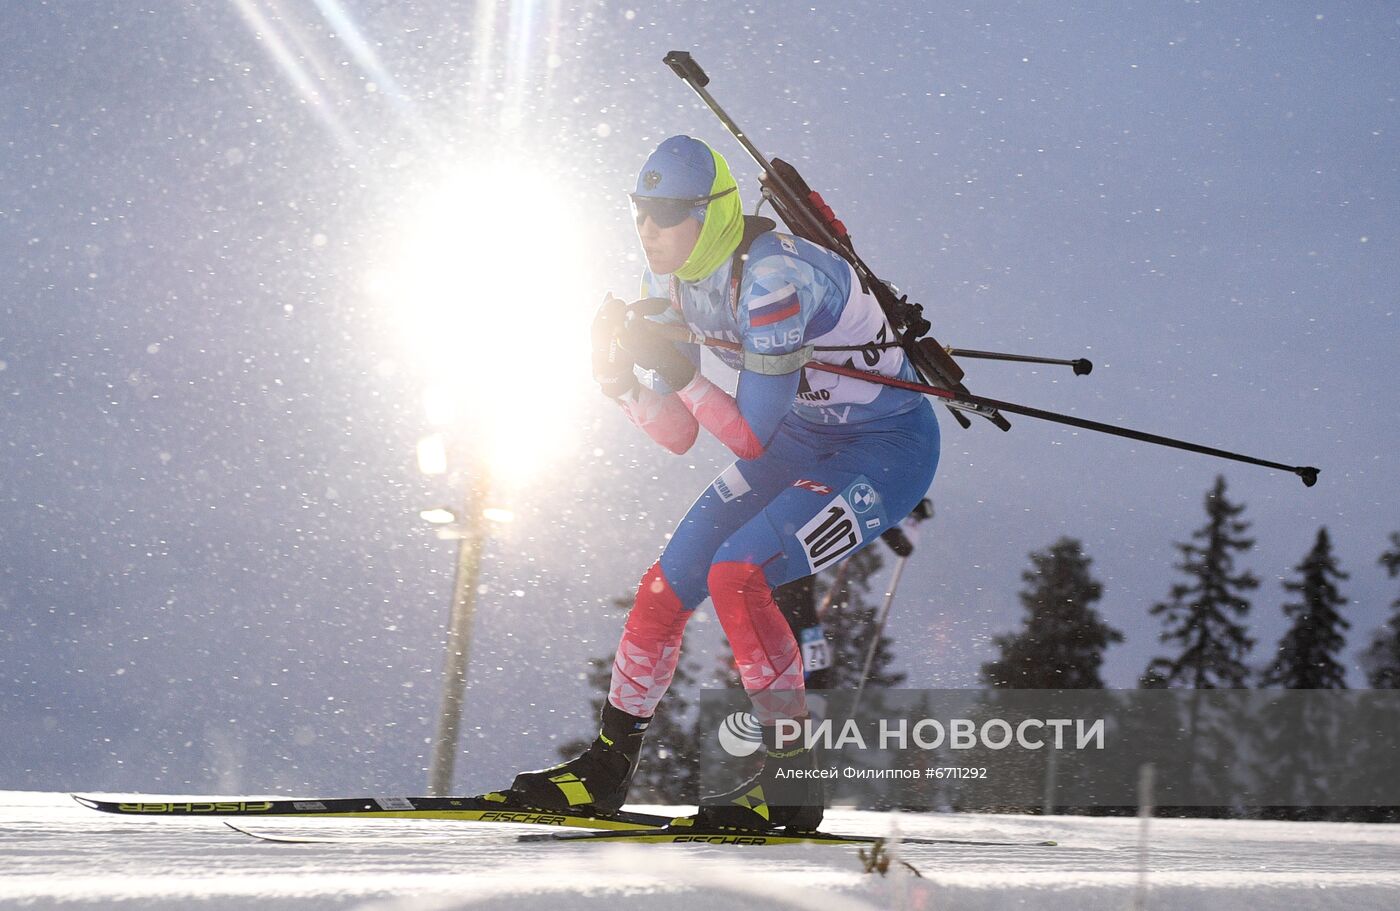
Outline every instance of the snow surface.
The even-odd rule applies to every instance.
[[[828,814],[827,830],[864,834],[902,833],[935,838],[1060,841],[1058,847],[901,846],[899,856],[921,872],[921,880],[895,866],[886,876],[867,874],[855,848],[816,846],[764,848],[540,844],[516,842],[516,835],[539,827],[442,822],[261,821],[257,828],[285,832],[331,831],[383,835],[383,841],[300,845],[262,843],[232,831],[216,819],[128,819],[81,808],[63,793],[0,791],[0,907],[238,908],[353,909],[381,911],[444,911],[455,908],[566,909],[744,909],[818,908],[827,911],[881,908],[944,909],[1126,909],[1138,907],[1139,823],[1136,819],[877,813],[836,809]],[[1400,827],[1355,824],[1153,819],[1150,824],[1146,909],[1392,909],[1400,907]]]

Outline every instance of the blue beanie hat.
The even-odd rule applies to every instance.
[[[712,194],[716,175],[716,164],[710,147],[701,141],[685,135],[666,138],[648,158],[637,176],[635,195],[647,197],[676,198],[700,198]]]

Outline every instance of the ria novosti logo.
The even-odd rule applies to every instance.
[[[999,718],[918,719],[911,727],[910,718],[878,718],[878,732],[860,726],[855,718],[826,719],[824,699],[816,713],[801,719],[777,719],[773,729],[774,743],[780,750],[794,745],[834,752],[849,748],[864,750],[948,749],[961,751],[979,749],[997,751],[1014,747],[1023,750],[1105,750],[1107,737],[1106,718],[1027,718],[1011,720]],[[733,712],[724,719],[717,733],[721,747],[732,757],[747,757],[765,745],[763,729],[756,717],[746,712]]]
[[[756,717],[746,712],[734,712],[726,717],[719,727],[718,740],[725,752],[734,757],[746,757],[752,755],[762,747],[762,729]]]

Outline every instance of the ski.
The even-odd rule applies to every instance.
[[[114,801],[74,794],[73,799],[89,809],[128,816],[191,817],[210,816],[381,819],[430,819],[472,822],[532,824],[611,830],[653,829],[669,825],[672,818],[623,810],[608,814],[590,815],[513,805],[508,795],[494,792],[481,795],[458,797],[397,797],[293,799],[160,800]]]
[[[329,829],[309,830],[302,832],[274,831],[224,819],[224,825],[233,831],[263,842],[283,844],[336,845],[342,844],[361,845],[400,845],[405,844],[424,845],[463,844],[463,839],[445,834],[441,828],[435,828],[432,834],[425,834],[420,831],[366,832],[338,832],[335,828]]]
[[[247,827],[225,819],[223,824],[235,832],[265,842],[284,844],[325,844],[377,842],[385,842],[386,838],[354,835],[327,836],[310,833],[299,835],[276,833]],[[422,839],[412,839],[416,843]]]
[[[669,826],[660,828],[574,833],[531,833],[517,836],[517,842],[538,844],[575,841],[702,845],[765,846],[806,844],[827,845],[880,845],[895,840],[889,837],[848,835],[824,832],[772,833],[735,830],[700,830],[686,826]],[[391,844],[442,844],[461,843],[461,839],[438,833],[426,836],[420,833],[354,832],[330,834],[325,831],[275,832],[225,820],[224,825],[236,832],[267,843],[323,845],[349,844],[360,845]],[[1055,847],[1058,843],[1052,840],[1019,842],[965,839],[945,839],[906,837],[898,840],[905,844],[956,847]]]
[[[828,845],[853,845],[884,844],[896,839],[884,836],[867,836],[820,832],[766,832],[731,829],[698,829],[691,825],[674,824],[654,829],[611,832],[525,834],[517,837],[518,842],[620,842],[660,844],[762,846],[807,844]],[[1031,841],[1008,841],[904,837],[897,840],[903,844],[976,847],[1052,847],[1059,844],[1054,840]]]

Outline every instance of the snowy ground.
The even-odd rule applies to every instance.
[[[880,908],[959,909],[1025,908],[1088,911],[1134,908],[1139,877],[1138,822],[1130,819],[1032,818],[997,816],[901,815],[896,823],[905,834],[951,838],[1060,841],[1059,847],[1012,848],[904,846],[901,857],[922,873],[867,874],[853,847],[746,848],[517,844],[515,834],[534,828],[434,822],[348,824],[358,833],[374,829],[383,842],[330,845],[284,845],[259,842],[231,831],[216,820],[128,819],[85,810],[62,794],[0,791],[0,907],[238,908],[357,909],[384,911],[444,911],[455,908],[566,909],[664,909],[819,908],[825,911]],[[1152,820],[1145,907],[1155,909],[1392,909],[1400,907],[1400,827],[1222,821]],[[826,829],[880,835],[890,830],[890,815],[833,810]],[[286,831],[346,823],[305,822],[259,825]]]

